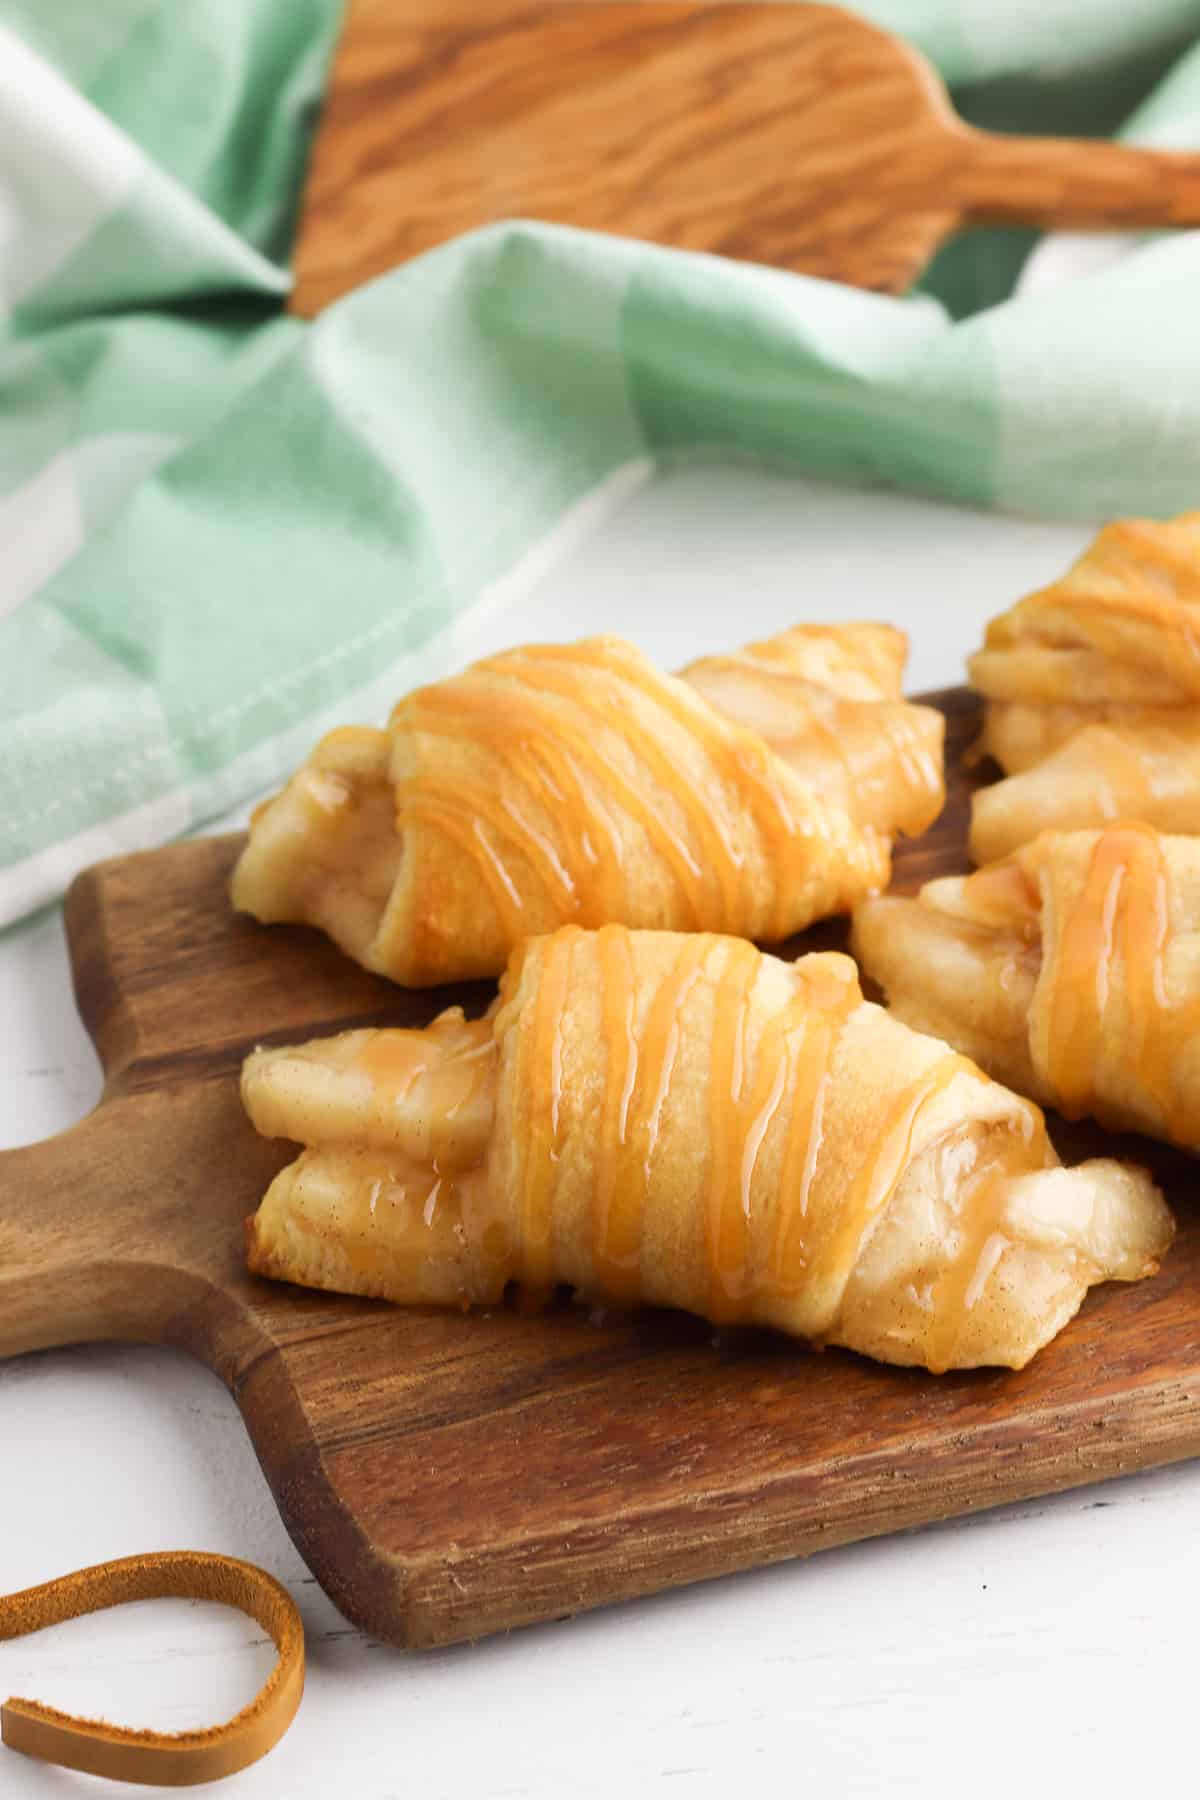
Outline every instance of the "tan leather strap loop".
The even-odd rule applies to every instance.
[[[245,1562],[210,1553],[179,1551],[132,1557],[97,1565],[0,1599],[0,1639],[15,1638],[90,1612],[137,1600],[171,1597],[207,1600],[237,1608],[256,1620],[271,1635],[280,1655],[257,1697],[228,1723],[208,1729],[172,1734],[128,1729],[72,1716],[30,1700],[10,1699],[0,1709],[0,1739],[11,1748],[61,1766],[132,1783],[184,1786],[217,1779],[242,1769],[270,1750],[293,1720],[304,1686],[304,1638],[301,1618],[291,1596],[272,1576]]]

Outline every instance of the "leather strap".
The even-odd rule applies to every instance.
[[[275,1745],[293,1719],[304,1687],[304,1638],[301,1618],[291,1596],[272,1576],[245,1562],[210,1553],[175,1551],[110,1561],[0,1599],[0,1640],[18,1637],[78,1616],[136,1600],[175,1597],[213,1601],[240,1609],[258,1622],[275,1642],[280,1655],[256,1699],[223,1726],[175,1734],[129,1729],[75,1717],[31,1700],[9,1699],[0,1710],[0,1739],[13,1749],[61,1766],[130,1783],[188,1786],[226,1776],[257,1760]]]

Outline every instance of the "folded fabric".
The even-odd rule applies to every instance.
[[[446,658],[446,634],[563,527],[670,459],[735,454],[838,480],[892,483],[974,504],[1069,516],[1183,511],[1200,495],[1200,343],[1193,328],[1200,235],[1165,237],[1082,285],[1007,303],[958,323],[928,294],[896,301],[797,276],[558,228],[505,224],[457,241],[349,295],[309,328],[282,315],[282,255],[292,226],[307,130],[338,21],[332,2],[195,5],[177,31],[177,9],[129,0],[104,12],[26,2],[0,41],[0,174],[14,238],[5,256],[0,355],[0,877],[0,924],[57,895],[76,869],[103,855],[164,840],[279,779],[327,724],[375,714]],[[912,36],[955,81],[1042,74],[1051,56],[1069,88],[1075,7],[1059,0],[1016,22],[993,7],[882,0],[861,10]],[[1122,58],[1164,53],[1200,28],[1200,0],[1094,8],[1073,72],[1099,93]],[[1200,143],[1200,56],[1179,65],[1140,122],[1148,136]]]

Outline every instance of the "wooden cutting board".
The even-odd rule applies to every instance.
[[[0,1154],[0,1355],[92,1339],[131,1338],[177,1347],[204,1359],[232,1390],[288,1529],[319,1580],[349,1618],[384,1639],[417,1647],[442,1644],[1181,1458],[1200,1452],[1200,1220],[1193,1205],[1194,1163],[1178,1155],[1075,1127],[1065,1154],[1126,1153],[1151,1162],[1178,1207],[1180,1238],[1156,1280],[1094,1293],[1073,1325],[1026,1370],[936,1377],[878,1366],[837,1350],[818,1354],[766,1333],[727,1332],[664,1313],[597,1323],[565,1301],[540,1317],[403,1310],[256,1281],[242,1266],[242,1222],[293,1148],[259,1140],[242,1116],[236,1087],[240,1060],[252,1046],[365,1023],[419,1024],[457,997],[482,1008],[491,990],[407,994],[358,970],[313,931],[261,927],[228,911],[225,888],[240,838],[196,841],[104,864],[77,879],[66,908],[78,1004],[107,1072],[104,1098],[89,1119],[54,1140]],[[949,718],[950,805],[934,831],[898,852],[897,888],[962,868],[969,785],[962,758],[978,724],[974,699],[961,690],[933,697]],[[839,925],[808,933],[794,948],[827,947],[845,934]]]
[[[856,15],[827,6],[726,0],[350,0],[315,141],[294,254],[293,310],[308,317],[362,282],[460,233],[507,218],[548,220],[771,264],[894,293],[911,287],[940,243],[965,224],[1004,223],[1051,227],[1200,224],[1200,156],[1107,143],[998,136],[971,129],[956,116],[938,75],[912,48]]]

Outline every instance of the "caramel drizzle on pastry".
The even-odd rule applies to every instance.
[[[1175,705],[1200,691],[1200,578],[1198,557],[1200,515],[1192,513],[1170,521],[1120,520],[1107,525],[1062,579],[1027,596],[988,624],[984,650],[1012,658],[1015,667],[1002,679],[1000,660],[986,656],[987,674],[982,685],[991,698],[1026,699],[1020,659],[1023,654],[1039,658],[1044,676],[1060,659],[1062,679],[1078,660],[1103,679],[1105,662],[1109,682],[1094,700],[1141,697]],[[1067,702],[1075,697],[1066,687],[1054,697]],[[1127,676],[1138,690],[1136,697],[1122,682]]]
[[[799,1018],[784,1021],[781,1032],[787,1065],[786,1079],[791,1105],[781,1164],[781,1184],[768,1251],[766,1279],[770,1290],[782,1295],[794,1294],[802,1287],[808,1263],[806,1229],[810,1195],[824,1138],[824,1106],[831,1079],[831,1063],[841,1027],[861,997],[856,979],[823,982],[818,993],[807,980],[795,1004]]]
[[[709,939],[699,935],[687,939],[670,973],[651,998],[641,1033],[634,1030],[635,1004],[631,968],[608,943],[599,946],[607,972],[617,973],[617,981],[605,981],[604,1006],[611,1055],[614,1022],[620,1032],[618,1056],[624,1058],[624,1071],[614,1068],[606,1082],[605,1117],[619,1092],[615,1131],[601,1133],[599,1172],[593,1212],[592,1255],[597,1284],[616,1299],[636,1299],[640,1291],[640,1261],[643,1217],[649,1194],[661,1125],[680,1044],[680,1015],[690,993],[700,979],[710,948]],[[628,1151],[619,1169],[617,1150]]]
[[[308,1148],[293,1167],[302,1183],[328,1155],[341,1158],[335,1239],[340,1257],[355,1271],[371,1277],[387,1267],[391,1254],[386,1232],[376,1235],[377,1221],[412,1212],[422,1220],[432,1252],[467,1245],[467,1218],[487,1220],[487,1155],[493,1129],[497,1058],[491,1017],[467,1021],[460,1008],[451,1008],[422,1029],[395,1028],[362,1032],[362,1043],[346,1067],[362,1073],[370,1083],[371,1116],[366,1143],[352,1136],[343,1144],[335,1126]],[[290,1229],[318,1252],[330,1235],[329,1222],[297,1207],[292,1213]],[[510,1254],[506,1235],[497,1247],[494,1228],[477,1233],[479,1264],[506,1267]]]
[[[1170,876],[1157,832],[1141,823],[1123,823],[1100,834],[1093,851],[1084,887],[1061,926],[1058,949],[1048,972],[1051,982],[1047,1078],[1066,1117],[1079,1118],[1089,1110],[1108,1032],[1124,1030],[1130,1067],[1149,1092],[1170,1133],[1186,1139],[1187,1127],[1173,1090],[1172,1072],[1177,1057],[1198,1026],[1194,1007],[1171,1007],[1166,992],[1163,963],[1170,923]],[[1124,964],[1126,1021],[1109,1021],[1118,963]]]
[[[382,1198],[393,1203],[415,1200],[427,1230],[446,1223],[461,1232],[469,1199],[482,1196],[486,1188],[486,1157],[491,1128],[496,1077],[496,1047],[490,1016],[467,1021],[458,1007],[441,1014],[425,1029],[391,1029],[372,1033],[356,1061],[370,1079],[381,1101],[401,1116],[420,1098],[419,1112],[428,1120],[429,1144],[427,1154],[387,1154],[368,1159],[352,1197],[361,1215],[374,1213]]]
[[[424,689],[404,704],[409,719],[418,728],[485,744],[530,798],[554,809],[557,841],[552,844],[512,802],[489,791],[431,770],[399,786],[396,818],[402,834],[408,820],[423,816],[447,831],[474,860],[508,928],[518,938],[523,926],[519,888],[504,868],[501,846],[507,846],[527,858],[560,916],[582,925],[595,924],[623,910],[625,889],[620,838],[596,791],[606,792],[640,826],[673,875],[698,926],[712,910],[705,896],[705,873],[685,839],[664,816],[652,796],[629,779],[586,728],[594,713],[569,681],[559,692],[566,705],[555,705],[549,680],[533,689],[498,659],[486,669],[513,677],[511,684],[473,687],[467,679]],[[629,718],[604,710],[597,720],[623,735],[638,755],[661,764],[667,790],[710,829],[706,808],[645,732],[638,732]]]
[[[817,1247],[808,1240],[809,1200],[823,1153],[822,1111],[842,1031],[863,997],[853,973],[823,959],[796,971],[796,991],[750,1043],[750,1000],[762,960],[752,945],[700,936],[685,939],[672,967],[651,993],[639,993],[627,932],[611,925],[597,935],[605,1048],[590,1196],[593,1276],[597,1290],[617,1299],[638,1298],[643,1224],[663,1109],[669,1106],[683,1004],[699,980],[711,983],[713,1002],[704,1216],[709,1289],[705,1314],[719,1324],[752,1317],[755,1301],[798,1292],[814,1254],[843,1291],[868,1234],[900,1183],[912,1158],[915,1135],[926,1108],[961,1074],[985,1083],[987,1077],[965,1058],[949,1051],[896,1096],[873,1141],[862,1146],[862,1160],[832,1235]],[[535,993],[522,1080],[531,1089],[529,1142],[521,1185],[517,1278],[539,1289],[550,1286],[562,1071],[554,1044],[578,929],[566,928],[548,941]],[[937,1305],[946,1360],[1003,1244],[997,1227],[1006,1173],[1039,1165],[1028,1146],[1044,1129],[1037,1109],[1029,1105],[1020,1155],[996,1168],[995,1153],[964,1196],[965,1250],[944,1278]],[[779,1161],[780,1178],[770,1203],[753,1210],[755,1175],[762,1146],[782,1107],[789,1108]]]
[[[487,1147],[487,1133],[477,1138],[463,1135],[460,1124],[486,1088],[495,1087],[495,1043],[490,1017],[467,1021],[459,1007],[441,1013],[427,1028],[372,1031],[356,1062],[370,1078],[374,1092],[385,1108],[403,1114],[420,1092],[421,1109],[437,1132],[433,1153],[435,1174],[449,1168],[470,1168],[480,1161]],[[479,1117],[490,1122],[490,1107]]]
[[[793,992],[768,1019],[755,1021],[750,1006],[763,961],[751,944],[699,935],[684,937],[667,973],[640,989],[628,931],[611,925],[596,934],[603,1044],[588,1206],[594,1289],[621,1302],[641,1298],[643,1222],[650,1202],[664,1114],[670,1106],[685,1007],[699,984],[710,986],[712,999],[706,1109],[708,1140],[695,1148],[706,1167],[701,1192],[707,1277],[704,1311],[717,1324],[753,1318],[756,1302],[800,1294],[814,1264],[844,1298],[868,1234],[904,1177],[924,1110],[960,1075],[986,1080],[964,1057],[948,1052],[896,1094],[867,1142],[833,1230],[812,1218],[811,1196],[822,1169],[825,1105],[843,1030],[863,998],[852,966],[846,959],[817,957],[795,965]],[[474,1277],[464,1270],[463,1298],[496,1294],[510,1278],[536,1303],[556,1281],[555,1227],[564,1111],[564,1031],[581,929],[567,926],[545,941],[522,1042],[519,1084],[526,1097],[525,1144],[512,1215],[489,1189],[488,1159],[497,1068],[492,1018],[469,1021],[455,1008],[424,1029],[371,1032],[353,1063],[369,1076],[378,1113],[428,1120],[429,1147],[402,1135],[393,1149],[363,1152],[343,1200],[341,1250],[350,1264],[370,1275],[388,1249],[373,1244],[370,1223],[377,1207],[415,1207],[433,1243],[470,1243]],[[1026,1107],[1022,1124],[961,1179],[958,1250],[932,1284],[926,1360],[934,1370],[949,1366],[966,1321],[1009,1242],[1002,1225],[1008,1177],[1042,1162],[1032,1144],[1045,1133],[1036,1107]],[[754,1191],[760,1157],[774,1127],[771,1192]],[[324,1228],[299,1214],[295,1228],[317,1240]],[[837,1335],[840,1312],[826,1334]]]
[[[593,1252],[598,1279],[615,1296],[636,1295],[641,1212],[619,1202],[624,1171],[622,1154],[629,1142],[630,1110],[639,1075],[639,1052],[635,1016],[636,999],[631,952],[627,934],[610,925],[598,933],[597,946],[601,968],[601,993],[608,1066],[599,1125],[592,1206]]]
[[[740,914],[741,858],[730,846],[713,816],[710,801],[679,767],[652,725],[643,725],[634,716],[620,690],[626,684],[692,733],[724,779],[721,755],[722,739],[734,731],[698,701],[682,716],[671,692],[671,678],[662,676],[617,640],[591,640],[586,647],[585,664],[606,670],[616,681],[603,691],[579,685],[572,666],[579,661],[575,647],[538,646],[525,653],[538,669],[538,683],[625,740],[655,780],[683,812],[692,839],[699,845],[699,858],[691,862],[700,880],[685,887],[699,929],[710,929]],[[709,870],[715,880],[716,894],[706,876]]]
[[[560,1152],[560,1120],[562,1097],[562,1032],[574,945],[580,934],[579,928],[567,928],[550,938],[538,986],[532,1022],[528,1141],[517,1229],[517,1278],[538,1293],[553,1286],[553,1224],[556,1181]]]
[[[620,915],[626,902],[620,836],[599,795],[607,794],[644,832],[674,879],[695,929],[736,928],[744,922],[743,856],[727,839],[706,792],[678,763],[651,720],[641,721],[630,703],[629,688],[692,737],[708,761],[714,780],[733,791],[754,820],[765,861],[780,869],[774,908],[760,935],[779,936],[783,929],[789,872],[800,876],[810,840],[820,835],[825,814],[818,808],[799,818],[787,789],[788,769],[762,739],[719,715],[681,682],[660,675],[620,640],[593,640],[582,646],[540,646],[478,665],[483,675],[503,678],[473,686],[470,677],[420,690],[396,709],[410,724],[447,738],[486,744],[533,807],[554,817],[553,837],[534,822],[528,805],[435,769],[400,784],[397,794],[397,828],[419,817],[439,826],[472,858],[510,934],[519,938],[524,927],[520,884],[506,868],[505,853],[525,858],[559,918],[588,927]],[[682,822],[680,829],[644,785],[631,780],[604,746],[603,733],[623,739]],[[604,670],[612,679],[606,684],[580,682],[579,668]],[[521,675],[528,665],[536,666],[536,686]]]
[[[1118,633],[1109,629],[1107,619],[1149,617],[1168,634],[1173,649],[1166,663],[1192,692],[1200,681],[1200,635],[1192,608],[1200,597],[1193,546],[1185,554],[1177,541],[1177,528],[1184,520],[1164,523],[1125,519],[1110,524],[1099,533],[1095,543],[1063,583],[1031,598],[1051,598],[1054,605],[1086,614],[1085,636],[1108,654],[1120,657],[1125,649]]]
[[[698,673],[733,671],[749,678],[768,694],[784,692],[793,724],[788,736],[762,734],[770,749],[786,762],[815,742],[840,774],[840,787],[849,804],[853,804],[858,773],[854,759],[845,746],[839,715],[856,707],[868,713],[899,768],[910,803],[929,805],[929,797],[937,793],[943,777],[938,757],[927,749],[913,709],[899,697],[881,691],[876,699],[850,698],[787,666],[788,646],[771,642],[704,658],[695,667]],[[689,681],[690,669],[681,678]]]
[[[995,1267],[1012,1245],[1012,1239],[1002,1228],[1008,1200],[1008,1185],[1013,1177],[1029,1167],[1028,1153],[1018,1153],[1015,1138],[1013,1152],[997,1166],[993,1162],[983,1171],[967,1179],[961,1199],[963,1221],[957,1255],[945,1264],[931,1291],[931,1327],[925,1345],[925,1361],[932,1373],[943,1373],[953,1365],[954,1354],[972,1309],[978,1302]]]
[[[798,836],[803,836],[807,822],[798,821],[782,782],[786,771],[761,738],[720,716],[682,682],[662,677],[618,639],[604,639],[592,644],[592,660],[620,679],[630,682],[696,739],[721,782],[733,790],[753,815],[766,861],[774,866],[794,864]],[[700,830],[706,858],[712,861],[721,881],[722,921],[738,917],[741,858],[735,857],[714,820],[705,799],[679,773],[659,741],[646,736],[647,762],[682,802],[685,794],[693,822]],[[563,661],[563,653],[551,647],[534,650],[536,660]],[[765,925],[764,936],[779,935],[778,904],[775,916]]]
[[[833,1241],[824,1253],[843,1284],[849,1281],[871,1226],[894,1194],[911,1162],[913,1141],[923,1112],[960,1075],[986,1083],[988,1078],[965,1057],[949,1051],[895,1097],[869,1155],[860,1168]],[[964,1323],[965,1285],[957,1311],[946,1296],[946,1318],[953,1318],[955,1339]],[[1040,1124],[1040,1116],[1031,1106],[1029,1115]]]
[[[717,1322],[736,1318],[746,1293],[747,1248],[750,1220],[750,1171],[746,1169],[749,1127],[753,1116],[747,1035],[749,999],[758,971],[758,956],[751,945],[741,941],[731,947],[715,993],[709,1095],[709,1165],[706,1216],[706,1237],[710,1275],[709,1315]]]

